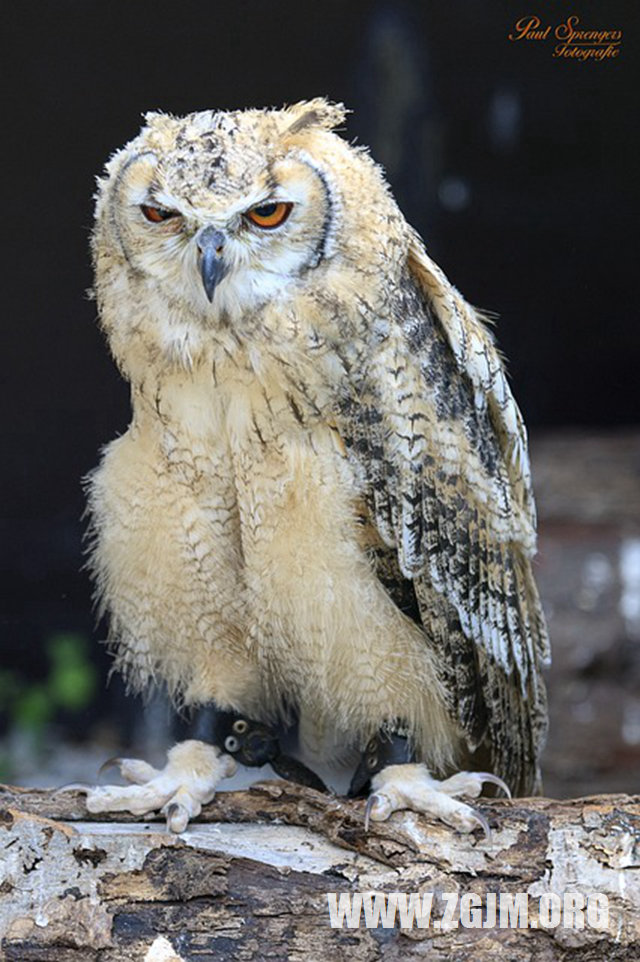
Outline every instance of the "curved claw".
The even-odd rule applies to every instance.
[[[364,831],[368,832],[371,813],[373,808],[375,804],[379,802],[379,797],[375,794],[371,794],[368,798],[366,803],[364,815]]]
[[[69,791],[83,791],[87,793],[93,789],[93,786],[85,783],[75,782],[67,783],[57,787],[53,791],[55,793]]]
[[[487,840],[490,844],[492,841],[492,832],[488,821],[484,815],[476,809],[471,809],[471,815],[481,826],[485,834]]]
[[[187,811],[183,806],[176,803],[171,803],[165,808],[167,829],[175,834],[179,834],[185,830],[188,824],[189,819],[189,815]]]
[[[116,767],[120,768],[122,762],[122,758],[118,757],[111,757],[104,762],[100,767],[98,771],[98,779],[99,779],[112,767]]]
[[[507,784],[500,778],[492,773],[482,772],[478,772],[477,775],[484,782],[495,784],[497,786],[502,789],[506,796],[510,799],[512,798],[512,794]]]

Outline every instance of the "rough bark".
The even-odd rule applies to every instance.
[[[283,782],[270,782],[239,792],[220,793],[183,836],[169,835],[162,823],[87,815],[82,794],[0,788],[0,958],[13,962],[132,962],[255,960],[393,962],[400,959],[459,960],[627,960],[640,958],[640,796],[601,796],[565,801],[544,799],[482,800],[481,807],[492,825],[493,837],[461,835],[425,817],[402,812],[364,832],[362,802],[347,801]],[[331,928],[326,892],[435,892],[431,925],[424,928]],[[442,892],[475,893],[486,903],[488,893],[529,893],[529,928],[442,928],[434,924],[443,914]],[[608,929],[541,928],[537,913],[538,895],[551,892],[605,893],[610,901]]]

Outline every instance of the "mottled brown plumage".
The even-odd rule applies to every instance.
[[[116,360],[132,387],[133,421],[127,433],[109,446],[90,484],[94,570],[119,664],[137,687],[160,678],[186,704],[213,703],[267,720],[293,709],[299,715],[304,742],[316,753],[346,743],[360,748],[383,724],[405,723],[423,760],[441,772],[481,746],[490,752],[495,770],[518,792],[534,789],[546,722],[541,666],[549,658],[544,621],[531,569],[536,533],[525,432],[491,336],[479,315],[449,283],[397,208],[379,167],[329,129],[343,121],[344,109],[319,100],[278,111],[206,112],[179,118],[154,113],[138,137],[112,158],[99,188],[93,245],[100,316]],[[255,209],[276,217],[279,203],[291,211],[273,230],[255,226],[248,214]],[[201,279],[208,269],[214,292],[210,303]],[[149,205],[163,214],[156,224],[143,214]]]

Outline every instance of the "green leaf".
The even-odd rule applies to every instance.
[[[35,684],[26,688],[17,700],[13,712],[13,716],[17,726],[33,730],[38,730],[44,727],[51,719],[53,712],[53,703],[45,685],[41,684]]]
[[[95,692],[97,683],[97,674],[94,665],[88,664],[72,664],[55,667],[52,671],[48,683],[48,687],[52,701],[59,707],[72,711],[82,710],[90,703]]]
[[[83,635],[72,633],[57,633],[48,640],[47,649],[51,663],[51,669],[48,681],[48,687],[52,700],[57,707],[72,711],[82,710],[89,704],[97,688],[97,672],[89,657],[87,640]]]

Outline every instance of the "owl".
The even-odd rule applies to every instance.
[[[214,706],[220,711],[211,743],[192,738],[173,746],[161,771],[140,760],[118,760],[129,785],[95,787],[86,796],[89,810],[164,811],[172,830],[181,831],[236,765],[272,762],[275,770],[319,784],[307,761],[354,753],[353,794],[368,792],[367,817],[382,820],[401,807],[430,813],[462,831],[471,831],[483,817],[458,795],[477,796],[488,781],[521,794],[535,791],[546,726],[545,690],[540,671],[548,659],[548,641],[532,568],[536,534],[525,429],[486,321],[453,287],[398,208],[382,173],[364,148],[350,145],[333,131],[345,121],[344,107],[319,98],[277,110],[203,111],[182,118],[151,112],[139,135],[111,158],[98,184],[93,250],[99,319],[117,364],[131,387],[132,420],[126,433],[109,444],[88,483],[92,567],[117,666],[137,691],[162,681],[180,707]],[[276,726],[299,726],[300,759],[282,753]]]

